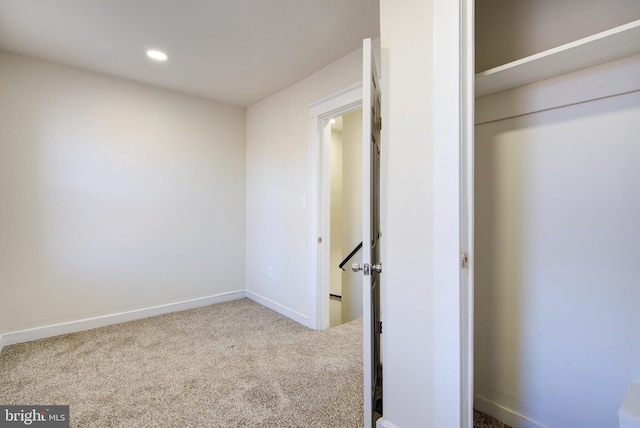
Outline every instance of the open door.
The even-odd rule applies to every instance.
[[[363,207],[362,232],[363,242],[362,263],[353,263],[352,270],[363,272],[363,340],[364,382],[364,417],[365,427],[375,426],[375,420],[382,415],[382,375],[380,301],[380,275],[382,271],[382,265],[380,261],[380,161],[381,99],[377,73],[372,54],[371,40],[365,38],[363,48],[363,107],[362,111],[363,131],[363,182],[362,201]]]

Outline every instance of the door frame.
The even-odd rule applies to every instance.
[[[330,174],[331,144],[322,144],[325,138],[324,133],[327,125],[332,117],[340,116],[362,108],[362,83],[358,83],[317,101],[309,105],[310,135],[309,150],[310,154],[309,225],[309,282],[308,286],[309,328],[317,330],[323,330],[329,328],[329,294],[330,226]]]
[[[439,302],[434,309],[436,347],[440,347],[442,351],[434,353],[435,387],[442,392],[435,395],[434,406],[436,410],[435,426],[449,426],[453,424],[465,428],[473,426],[473,391],[474,275],[474,198],[473,180],[474,152],[474,0],[435,0],[434,5],[433,35],[434,39],[433,67],[434,149],[434,275],[435,291],[434,300]],[[458,420],[452,420],[454,413]],[[456,386],[448,389],[452,383]]]
[[[474,277],[475,257],[474,246],[475,220],[474,203],[475,125],[475,0],[460,0],[460,6],[460,104],[460,169],[461,173],[460,228],[460,245],[462,257],[466,257],[466,266],[462,266],[461,279],[461,381],[461,428],[473,428],[474,378],[474,294],[475,286]]]

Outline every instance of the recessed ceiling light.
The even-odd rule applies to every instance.
[[[167,54],[161,51],[157,50],[149,50],[146,52],[147,56],[155,60],[160,61],[166,61],[168,58]]]
[[[330,119],[330,123],[333,124],[337,123],[336,122],[336,119]]]

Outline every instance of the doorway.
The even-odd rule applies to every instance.
[[[327,297],[330,293],[331,225],[331,144],[325,143],[331,141],[331,119],[353,112],[358,109],[362,110],[362,200],[361,205],[362,221],[361,225],[363,248],[361,261],[352,265],[353,271],[362,273],[362,294],[364,394],[364,405],[365,427],[374,426],[382,411],[382,374],[380,341],[383,328],[380,319],[379,278],[383,268],[379,258],[379,186],[380,132],[381,128],[380,109],[380,88],[373,58],[370,38],[363,41],[363,79],[361,83],[315,103],[309,106],[311,135],[310,144],[311,176],[310,245],[311,263],[309,288],[310,328],[325,329],[329,327],[329,303]]]
[[[342,317],[342,303],[336,304],[336,300],[340,301],[343,297],[342,286],[331,288],[331,274],[345,272],[351,268],[348,264],[343,265],[344,271],[339,267],[341,261],[337,255],[331,260],[331,205],[331,185],[332,125],[331,120],[341,118],[357,111],[362,111],[362,84],[357,84],[309,106],[310,127],[312,131],[310,137],[311,170],[310,207],[310,253],[309,306],[310,312],[309,327],[318,330],[330,328],[330,306]],[[334,225],[334,232],[339,228]],[[344,170],[344,161],[341,170]],[[344,127],[344,119],[341,126]]]
[[[362,276],[351,270],[351,260],[361,260],[362,236],[362,110],[360,109],[329,119],[330,137],[328,141],[323,141],[323,145],[330,145],[330,191],[329,248],[330,252],[329,263],[329,326],[333,327],[362,317]]]

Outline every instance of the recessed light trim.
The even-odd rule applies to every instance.
[[[163,52],[158,50],[151,49],[146,51],[146,53],[148,57],[157,61],[165,61],[169,58],[167,54]]]

